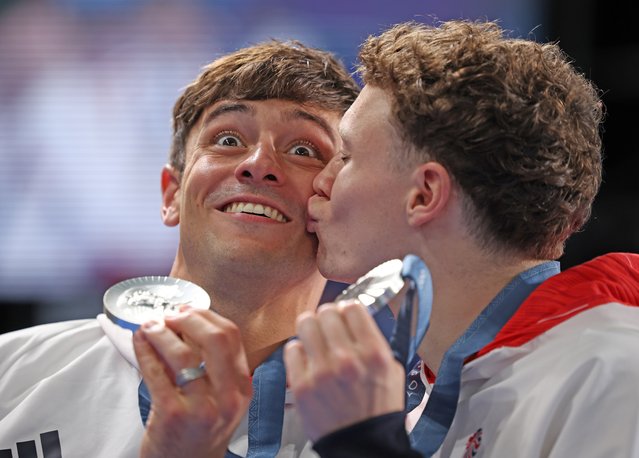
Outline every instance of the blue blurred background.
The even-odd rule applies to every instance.
[[[270,38],[293,39],[332,51],[353,70],[358,46],[367,37],[399,21],[462,18],[498,19],[516,35],[543,41],[557,41],[583,71],[601,87],[608,111],[604,141],[606,150],[605,181],[590,224],[569,243],[563,261],[565,267],[611,250],[639,251],[639,188],[632,176],[639,166],[633,135],[639,91],[635,74],[639,66],[639,48],[630,11],[599,0],[536,1],[532,0],[369,0],[365,1],[221,0],[0,0],[0,332],[35,324],[67,319],[92,317],[101,311],[104,290],[119,280],[135,276],[168,274],[176,247],[177,229],[164,227],[160,218],[160,171],[168,156],[171,108],[181,89],[195,77],[202,66],[223,53]]]

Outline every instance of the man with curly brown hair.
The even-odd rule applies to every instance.
[[[318,234],[320,271],[329,278],[351,282],[384,261],[416,254],[426,263],[432,277],[433,301],[430,326],[417,352],[422,360],[409,374],[407,404],[404,399],[405,370],[395,359],[364,307],[356,303],[323,305],[317,313],[307,311],[298,318],[298,340],[286,344],[285,357],[291,385],[308,434],[320,455],[329,457],[460,456],[638,456],[639,450],[639,307],[639,256],[617,252],[560,273],[557,259],[562,255],[566,239],[585,224],[601,181],[601,138],[602,105],[595,87],[571,66],[559,46],[506,37],[498,25],[491,22],[447,21],[436,27],[412,23],[401,24],[365,42],[360,51],[360,72],[366,86],[341,121],[342,150],[314,180],[315,195],[309,200],[309,230]]]

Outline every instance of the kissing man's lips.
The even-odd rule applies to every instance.
[[[307,222],[307,227],[306,225],[307,232],[312,233],[316,233],[317,231],[317,220],[312,219],[308,219]]]
[[[319,217],[319,211],[318,207],[323,201],[327,201],[326,197],[321,197],[316,194],[309,198],[307,205],[307,231],[313,233],[317,232],[317,229]]]
[[[308,199],[307,206],[307,231],[311,233],[316,233],[318,224],[318,216],[317,205],[322,201],[327,199],[315,194]]]

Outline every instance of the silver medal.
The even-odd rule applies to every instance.
[[[429,328],[433,297],[432,279],[427,266],[419,257],[409,254],[403,260],[395,259],[383,263],[371,270],[347,288],[334,301],[355,300],[366,306],[373,316],[385,306],[389,307],[395,317],[395,324],[390,343],[396,359],[405,366],[407,371],[411,369],[414,363],[417,350]]]
[[[112,286],[105,293],[103,298],[104,312],[113,322],[123,327],[134,331],[143,323],[150,320],[163,321],[165,316],[179,314],[179,306],[185,304],[197,309],[208,309],[210,305],[210,297],[204,289],[191,282],[176,278],[164,276],[147,276],[128,279]]]
[[[385,262],[379,265],[361,277],[353,284],[346,288],[334,301],[356,300],[369,308],[373,314],[393,300],[404,287],[405,282],[401,275],[403,266],[402,260],[398,259],[394,259]]]

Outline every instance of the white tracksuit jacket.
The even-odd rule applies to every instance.
[[[139,456],[139,449],[144,431],[138,403],[138,389],[141,379],[131,340],[132,332],[116,326],[103,314],[96,319],[78,320],[42,325],[0,335],[0,458],[133,458]],[[309,458],[317,456],[312,450],[293,407],[291,395],[287,393],[281,446],[277,458]],[[245,456],[248,442],[247,438],[248,422],[245,416],[233,437],[229,450],[240,456]]]

